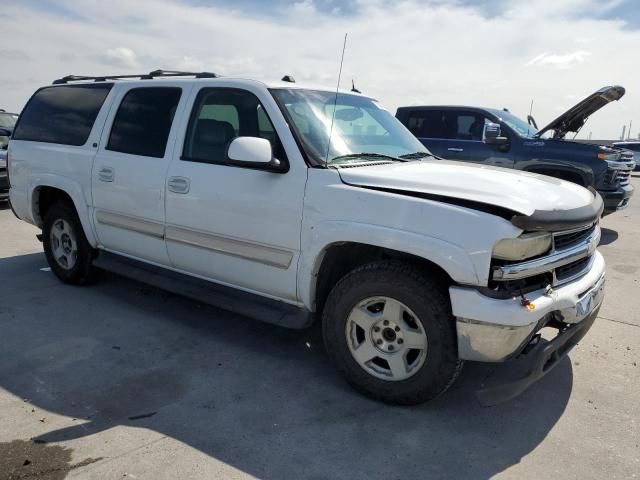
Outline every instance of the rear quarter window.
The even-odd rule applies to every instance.
[[[52,143],[76,146],[85,145],[97,116],[113,84],[102,84],[54,86],[42,88],[36,92],[28,102],[18,120],[12,139]]]

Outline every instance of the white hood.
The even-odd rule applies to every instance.
[[[337,169],[344,183],[352,185],[415,192],[473,201],[505,208],[524,215],[530,215],[537,210],[553,211],[574,209],[584,207],[592,203],[594,198],[591,192],[581,186],[551,177],[509,169],[468,163],[440,160],[427,160],[410,162]]]

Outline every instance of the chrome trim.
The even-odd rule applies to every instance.
[[[166,226],[165,237],[167,241],[171,241],[209,250],[222,254],[234,256],[285,269],[289,268],[293,257],[293,253],[289,251],[273,247],[246,241],[193,230],[174,226]]]
[[[164,225],[160,223],[106,211],[101,210],[97,210],[95,215],[98,223],[128,230],[145,235],[160,239],[164,238]]]
[[[493,267],[492,278],[498,281],[504,281],[517,280],[538,275],[544,273],[551,272],[557,268],[592,255],[595,251],[599,243],[601,234],[599,227],[596,227],[591,235],[578,244],[570,247],[554,251],[548,255],[536,259],[523,262],[500,266]]]

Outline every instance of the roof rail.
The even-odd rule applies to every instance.
[[[166,70],[157,69],[146,74],[112,75],[114,76],[91,76],[69,75],[53,81],[53,84],[63,84],[78,81],[87,81],[91,80],[98,82],[110,80],[127,79],[143,79],[145,80],[160,77],[183,77],[208,78],[216,78],[220,76],[211,72],[189,72]]]

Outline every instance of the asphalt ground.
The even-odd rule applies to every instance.
[[[109,274],[91,287],[70,287],[59,282],[48,269],[34,228],[16,219],[8,208],[0,205],[0,479],[126,478],[163,479],[190,478],[337,479],[498,478],[627,479],[640,477],[640,294],[640,197],[626,210],[604,218],[601,250],[607,261],[607,296],[596,323],[580,344],[554,370],[519,397],[507,403],[489,408],[480,406],[474,394],[494,368],[469,362],[452,390],[432,403],[417,407],[391,407],[366,399],[348,387],[330,364],[322,348],[318,327],[298,332],[264,324]],[[640,174],[631,180],[640,189]]]

